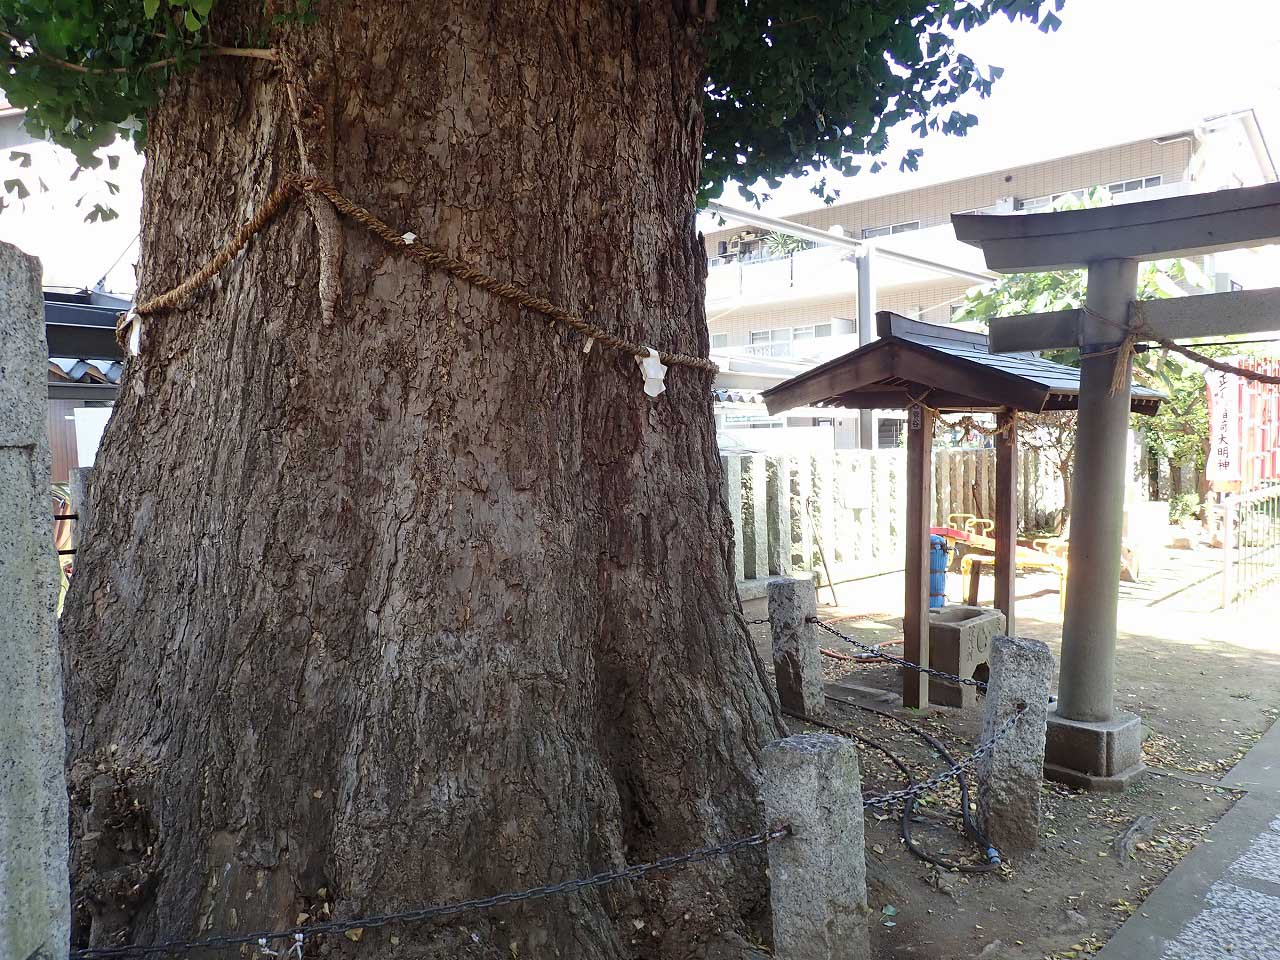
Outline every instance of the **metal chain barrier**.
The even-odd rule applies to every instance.
[[[1021,710],[1010,716],[1000,728],[988,739],[979,743],[970,755],[957,762],[948,769],[937,774],[908,788],[881,795],[873,795],[863,796],[863,808],[874,807],[889,809],[911,798],[925,794],[969,771],[977,762],[991,753],[994,749],[1011,731],[1023,714]],[[847,702],[836,698],[828,698],[840,703]]]
[[[840,632],[818,618],[808,618],[808,622],[812,623],[826,632],[843,640],[888,662],[947,681],[969,686],[985,691],[988,684],[972,678],[961,677],[933,668],[923,666],[885,652],[877,647],[863,643]]]
[[[350,930],[378,928],[393,924],[418,923],[511,904],[569,894],[624,881],[634,881],[650,873],[675,869],[695,863],[731,856],[745,849],[765,845],[791,834],[791,825],[783,825],[758,833],[654,861],[553,884],[442,905],[357,918],[324,922],[281,930],[210,937],[202,939],[174,940],[156,944],[107,947],[93,947],[70,951],[69,960],[112,960],[122,958],[184,953],[204,949],[255,944],[264,949],[269,942],[286,941],[300,943],[307,937],[345,932]]]

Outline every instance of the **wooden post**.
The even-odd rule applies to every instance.
[[[903,622],[905,659],[922,666],[929,666],[929,539],[931,523],[931,454],[933,430],[933,412],[921,404],[914,404],[908,412],[907,467],[907,500],[904,526],[905,546],[905,589]],[[928,676],[920,672],[903,669],[903,705],[920,709],[928,704]]]
[[[1016,437],[1016,413],[1005,411],[997,415],[996,456],[996,488],[994,512],[995,561],[994,566],[995,588],[995,607],[1005,614],[1007,635],[1017,635],[1014,620],[1017,534],[1018,515],[1017,506],[1017,481],[1018,471]]]
[[[977,556],[973,556],[970,560],[970,573],[967,585],[966,604],[970,606],[979,606],[979,601],[982,571],[984,560]]]

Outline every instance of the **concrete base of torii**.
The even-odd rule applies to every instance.
[[[1047,779],[1090,791],[1119,792],[1148,771],[1141,757],[1142,727],[1140,718],[1134,714],[1118,710],[1109,721],[1092,722],[1068,719],[1050,710],[1047,719],[1044,773]]]

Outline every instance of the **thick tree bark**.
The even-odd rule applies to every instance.
[[[342,917],[499,892],[665,855],[759,829],[757,749],[780,728],[734,597],[731,524],[722,503],[707,373],[674,367],[661,398],[646,398],[634,360],[583,343],[540,317],[397,256],[361,228],[300,202],[272,225],[193,304],[149,323],[144,357],[132,362],[99,459],[96,507],[63,620],[80,942],[136,941],[291,925],[299,914]],[[349,2],[320,5],[318,25],[288,28],[281,65],[210,63],[176,85],[153,119],[147,153],[141,298],[169,288],[210,255],[288,172],[317,172],[386,220],[635,340],[695,354],[708,350],[702,303],[703,255],[693,223],[703,80],[696,31],[672,5]],[[763,861],[749,856],[629,885],[472,916],[429,928],[367,930],[360,944],[330,937],[331,957],[677,957],[730,951],[764,910]],[[220,0],[228,34],[262,5]]]

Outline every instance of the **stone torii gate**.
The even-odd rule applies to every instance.
[[[993,353],[1079,346],[1082,356],[1076,461],[1058,702],[1048,717],[1045,775],[1069,785],[1098,790],[1120,790],[1143,772],[1140,717],[1114,708],[1113,689],[1131,363],[1131,351],[1120,349],[1129,335],[1150,340],[1261,332],[1280,328],[1280,288],[1150,301],[1136,301],[1138,261],[1201,255],[1228,249],[1280,242],[1280,183],[1091,209],[1028,215],[955,215],[952,219],[958,239],[982,248],[989,270],[1012,273],[1088,268],[1085,308],[992,320],[989,347]]]

